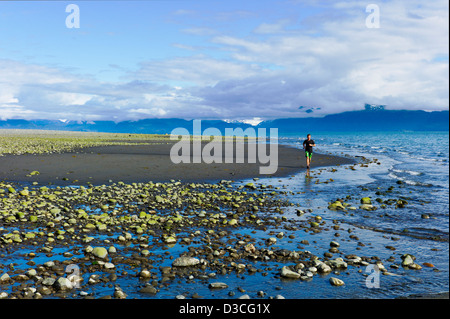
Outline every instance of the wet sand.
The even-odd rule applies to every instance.
[[[155,143],[148,145],[120,145],[93,147],[78,150],[73,152],[45,155],[7,155],[0,157],[0,180],[16,182],[29,182],[50,183],[60,185],[91,183],[95,185],[121,181],[126,183],[137,182],[163,182],[173,180],[180,180],[184,182],[232,180],[239,180],[249,178],[274,176],[279,177],[289,176],[306,169],[304,151],[286,146],[278,145],[278,169],[273,175],[260,174],[260,167],[269,165],[259,163],[257,158],[256,163],[237,163],[235,153],[232,163],[227,163],[223,160],[219,163],[193,163],[192,154],[190,163],[182,163],[176,164],[171,161],[170,152],[174,142]],[[319,154],[314,154],[311,169],[318,167],[340,165],[354,163],[351,159]],[[32,171],[37,171],[41,174],[30,176]],[[243,157],[248,158],[247,147]],[[267,157],[272,153],[267,147]],[[225,153],[223,148],[222,159]]]

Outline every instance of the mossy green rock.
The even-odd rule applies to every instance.
[[[370,205],[371,203],[371,199],[369,197],[365,197],[361,199],[361,204],[368,204]]]
[[[16,217],[20,219],[24,218],[25,214],[22,212],[17,212],[16,215]]]
[[[95,247],[92,252],[93,255],[99,258],[103,258],[102,259],[107,257],[108,253],[106,249],[102,247]]]
[[[36,235],[35,233],[29,232],[31,233],[27,233],[25,234],[25,238],[30,239],[34,239]]]
[[[345,208],[341,202],[339,201],[335,201],[335,202],[329,205],[328,208],[328,209],[336,211],[339,210],[345,210]]]
[[[28,196],[29,195],[29,191],[27,190],[23,190],[18,193],[22,196]]]
[[[54,208],[50,210],[50,213],[54,215],[56,215],[60,213],[62,211],[58,208]]]

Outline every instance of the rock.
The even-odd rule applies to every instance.
[[[360,202],[362,203],[360,204],[371,204],[371,199],[369,197],[366,197],[362,198]]]
[[[340,244],[339,243],[335,241],[331,241],[330,244],[331,247],[340,247]]]
[[[0,275],[0,283],[8,283],[11,279],[8,273],[4,273],[1,277]]]
[[[127,297],[127,295],[120,287],[116,286],[115,288],[114,295],[113,293],[114,298],[121,299],[126,299]]]
[[[401,256],[402,262],[402,266],[408,267],[408,266],[413,264],[415,259],[416,258],[412,255],[409,254],[405,254]]]
[[[245,294],[241,296],[237,299],[250,299],[250,296],[247,294]]]
[[[422,268],[419,264],[415,263],[413,263],[407,266],[411,269],[418,270],[422,269]]]
[[[177,240],[175,236],[168,236],[163,238],[164,243],[169,244],[174,244],[178,241]]]
[[[323,263],[321,263],[316,267],[319,273],[328,273],[332,271],[331,267],[326,264],[322,262]]]
[[[328,209],[336,211],[337,210],[346,210],[344,206],[343,206],[341,201],[335,201],[335,202],[329,205],[328,208]]]
[[[253,253],[257,250],[256,249],[253,244],[249,243],[251,244],[247,244],[244,248],[245,251],[249,253]]]
[[[274,237],[271,237],[266,240],[266,241],[268,245],[271,245],[276,243],[277,241],[278,240]]]
[[[376,207],[370,204],[363,204],[358,208],[363,209],[367,211],[371,211],[376,209]]]
[[[92,254],[97,257],[103,259],[107,257],[108,253],[108,252],[105,248],[101,247],[96,247],[92,250]]]
[[[4,292],[0,292],[0,299],[6,299],[8,297],[8,293]]]
[[[63,277],[60,277],[54,284],[53,286],[58,290],[63,291],[71,290],[73,289],[73,285],[71,281],[67,278]]]
[[[29,216],[29,221],[32,222],[37,222],[38,218],[38,217],[34,215],[30,215],[32,216]]]
[[[139,275],[139,277],[143,279],[147,279],[151,277],[151,275],[150,271],[149,271],[145,269],[141,271]]]
[[[281,270],[281,276],[285,278],[289,278],[296,279],[300,278],[300,274],[297,272],[293,271],[289,268],[287,266],[283,266]]]
[[[178,258],[177,258],[173,261],[172,266],[179,267],[185,267],[198,265],[200,262],[200,260],[196,258],[192,257],[180,257]]]
[[[347,263],[342,260],[342,258],[337,258],[334,260],[330,260],[326,262],[329,265],[334,268],[341,269],[346,269],[347,267]]]
[[[31,278],[37,275],[37,271],[34,269],[29,269],[26,273],[27,276]]]
[[[228,285],[222,282],[213,282],[215,283],[210,283],[209,286],[210,289],[221,289],[228,288]]]
[[[55,279],[51,277],[49,277],[45,278],[42,282],[42,285],[47,286],[52,286],[55,282],[56,280]]]
[[[140,293],[152,294],[154,294],[152,295],[157,294],[158,290],[156,288],[151,285],[148,285],[139,290]]]
[[[145,249],[140,252],[142,256],[146,257],[150,255],[150,251],[146,249]]]
[[[29,196],[29,191],[27,190],[23,190],[18,193],[22,196]]]
[[[88,284],[95,284],[99,282],[99,275],[95,274],[93,274],[89,277],[88,282]]]
[[[330,280],[329,279],[331,285],[336,286],[341,286],[345,284],[344,281],[341,280],[337,278],[333,277],[331,277]]]
[[[237,219],[232,219],[228,221],[228,225],[232,226],[237,224],[238,223]]]
[[[435,266],[433,264],[426,262],[423,263],[424,266],[434,268]]]
[[[104,268],[107,269],[114,269],[115,267],[116,266],[112,263],[108,262],[104,264]]]

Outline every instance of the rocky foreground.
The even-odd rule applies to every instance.
[[[350,265],[357,267],[372,264],[385,274],[389,273],[377,257],[340,254],[338,241],[331,241],[329,250],[317,257],[306,249],[292,250],[275,247],[278,240],[286,236],[286,231],[299,230],[315,233],[340,227],[338,221],[329,226],[320,216],[313,216],[286,200],[285,191],[270,185],[256,185],[252,183],[236,186],[225,180],[217,184],[197,183],[186,184],[174,181],[167,183],[115,183],[111,185],[70,187],[51,187],[32,185],[25,187],[0,182],[0,298],[126,298],[131,289],[136,290],[144,297],[157,297],[160,290],[178,280],[202,280],[211,289],[224,289],[229,286],[216,278],[222,275],[259,273],[263,276],[271,275],[284,280],[311,280],[315,275],[328,276],[330,285],[337,286],[346,285],[338,275]],[[414,269],[420,268],[413,256],[405,254],[402,258],[402,266]],[[294,210],[301,219],[288,218],[283,215],[286,209]],[[298,242],[300,248],[310,243],[291,234],[288,239]],[[173,295],[178,298],[200,298],[197,293]],[[260,230],[268,232],[265,238],[252,237],[253,233]],[[121,288],[123,280],[134,283]],[[340,203],[330,203],[330,209],[335,209]],[[242,287],[242,298],[248,297]],[[236,292],[230,291],[228,296],[233,296]],[[266,292],[259,291],[262,298]],[[280,295],[268,297],[284,298]]]

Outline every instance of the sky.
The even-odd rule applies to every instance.
[[[365,103],[386,105],[386,109],[439,111],[449,109],[449,5],[447,0],[424,1],[420,0],[347,1],[303,0],[177,0],[87,1],[0,1],[0,119],[36,119],[90,121],[108,120],[117,122],[150,118],[218,119],[256,122],[268,119],[317,116],[363,109]]]

